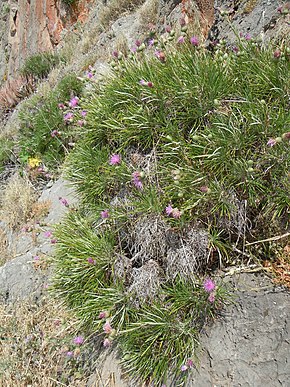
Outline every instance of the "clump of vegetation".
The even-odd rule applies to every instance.
[[[100,23],[103,28],[106,28],[118,18],[122,14],[126,12],[134,11],[135,8],[143,4],[145,0],[136,0],[132,1],[126,0],[114,0],[111,2],[101,11],[100,16]]]
[[[73,146],[81,126],[83,125],[82,114],[77,105],[83,86],[82,81],[78,79],[76,75],[72,74],[63,78],[56,87],[45,96],[44,100],[41,100],[30,106],[30,108],[21,111],[19,115],[21,123],[19,144],[21,148],[20,157],[27,164],[29,157],[38,157],[41,161],[43,165],[30,165],[30,167],[37,167],[56,168]]]
[[[58,54],[53,53],[49,52],[39,53],[34,55],[27,58],[21,70],[22,75],[27,77],[31,76],[37,79],[41,79],[47,77],[50,72],[53,68],[59,64],[61,59]]]
[[[20,226],[25,223],[29,216],[31,212],[32,206],[35,200],[35,193],[28,179],[22,177],[16,174],[10,178],[6,185],[2,188],[0,200],[1,202],[1,219],[6,223],[8,227],[14,229]]]
[[[188,39],[185,33],[177,38],[169,27],[161,42],[152,32],[147,45],[155,48],[154,56],[144,56],[145,43],[137,41],[127,59],[119,52],[114,52],[111,64],[116,74],[104,84],[91,83],[90,94],[81,102],[81,109],[86,112],[86,122],[80,139],[66,161],[67,174],[83,200],[78,210],[71,212],[57,231],[56,273],[53,288],[77,312],[86,329],[103,329],[103,345],[108,348],[117,342],[124,367],[131,376],[160,385],[171,378],[182,384],[194,361],[198,343],[198,335],[205,323],[219,313],[229,296],[222,284],[206,274],[219,266],[234,264],[237,260],[249,262],[275,253],[267,243],[259,243],[259,239],[278,233],[288,226],[289,192],[289,80],[283,75],[289,71],[289,48],[281,47],[273,52],[272,48],[261,47],[246,36],[234,48],[221,43],[211,53],[205,49],[196,35]],[[90,68],[87,81],[94,76]]]

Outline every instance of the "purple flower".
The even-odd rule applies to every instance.
[[[203,285],[204,289],[206,292],[210,293],[214,290],[216,286],[214,281],[209,278],[208,278],[204,281]]]
[[[199,40],[197,36],[193,36],[190,38],[190,42],[193,46],[197,47],[199,44]]]
[[[69,207],[69,203],[68,203],[67,199],[60,197],[59,198],[60,203],[66,207]]]
[[[251,40],[251,35],[248,33],[245,34],[245,38],[247,41]]]
[[[118,154],[113,154],[110,159],[109,163],[111,164],[109,165],[119,165],[121,162],[121,156]]]
[[[171,215],[173,211],[173,207],[170,205],[168,205],[165,209],[166,214],[169,216]]]
[[[64,117],[64,121],[68,122],[72,122],[73,120],[74,114],[71,112],[69,112],[65,114]]]
[[[65,107],[65,105],[63,103],[59,103],[58,105],[59,109],[64,109]]]
[[[148,46],[150,47],[154,46],[155,41],[153,38],[148,41]]]
[[[207,193],[209,189],[207,186],[202,186],[201,185],[200,190],[202,193]]]
[[[215,296],[214,292],[211,292],[208,298],[208,300],[211,304],[212,303],[215,301]]]
[[[79,98],[75,96],[75,97],[72,98],[69,103],[69,107],[73,108],[77,106],[79,102]]]
[[[105,338],[103,344],[103,345],[105,348],[109,348],[111,345],[111,341],[107,338]]]
[[[106,210],[101,211],[100,215],[102,219],[106,219],[109,218],[110,214],[109,216],[109,210],[106,209]]]
[[[143,188],[143,184],[141,180],[140,172],[136,171],[132,174],[133,178],[133,183],[137,189],[138,189],[142,190]]]
[[[188,367],[187,365],[182,365],[181,368],[182,373],[183,372],[187,371]]]
[[[178,219],[181,217],[181,212],[178,208],[174,208],[171,214],[173,218]]]
[[[191,368],[192,366],[193,368],[193,363],[192,359],[188,359],[186,365],[187,363],[187,366]]]
[[[277,141],[275,139],[271,138],[270,138],[267,143],[267,146],[274,147],[272,146],[276,145]]]
[[[84,117],[86,117],[87,113],[87,111],[86,110],[82,110],[81,112],[81,116]]]
[[[74,354],[73,351],[68,351],[66,354],[67,357],[73,357]]]
[[[180,36],[177,40],[178,45],[179,44],[183,44],[185,41],[185,40],[184,36]]]
[[[90,71],[87,73],[87,77],[90,79],[93,77],[93,73]]]
[[[52,244],[56,244],[57,243],[57,239],[53,238],[55,239],[51,239],[50,242]]]
[[[74,344],[78,345],[82,345],[84,342],[84,338],[82,336],[78,336],[73,339]]]
[[[114,50],[112,53],[112,55],[114,58],[118,58],[119,54],[118,51]]]
[[[40,258],[38,255],[34,256],[33,260],[34,259],[36,261],[40,260]]]
[[[89,264],[91,264],[96,265],[96,261],[91,257],[90,256],[87,260]]]
[[[45,231],[44,233],[44,237],[49,238],[52,236],[52,232],[50,231]]]
[[[51,137],[55,137],[59,135],[59,132],[57,130],[53,130],[51,133]]]

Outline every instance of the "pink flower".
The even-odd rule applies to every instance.
[[[109,348],[111,345],[111,341],[107,338],[105,338],[103,344],[103,345],[105,348]]]
[[[74,354],[73,351],[68,351],[66,354],[67,357],[73,357]]]
[[[119,165],[121,162],[121,156],[118,154],[113,154],[110,159],[109,163],[111,164],[109,165]]]
[[[85,121],[83,120],[78,120],[77,123],[78,126],[82,127],[85,123]]]
[[[67,122],[72,122],[73,120],[74,114],[71,112],[69,112],[65,114],[64,117],[64,121]]]
[[[90,256],[87,260],[89,264],[91,264],[96,265],[96,261],[91,257]]]
[[[174,208],[171,214],[173,218],[178,219],[181,217],[181,211],[179,209],[175,208]]]
[[[203,286],[205,291],[209,293],[210,293],[214,290],[216,286],[214,282],[214,281],[209,278],[208,278],[204,281]]]
[[[184,18],[180,18],[179,23],[180,21],[180,26],[183,27],[186,25],[186,22]]]
[[[117,51],[115,49],[112,53],[112,55],[114,58],[118,58],[119,55]]]
[[[110,334],[112,332],[112,328],[109,321],[108,321],[105,323],[103,328],[106,334]]]
[[[86,109],[85,111],[84,109],[82,112],[81,110],[81,115],[82,117],[86,117],[87,113]]]
[[[171,26],[167,25],[165,28],[165,31],[168,33],[170,33],[172,29],[171,30]]]
[[[64,109],[65,107],[65,105],[63,103],[59,103],[58,106],[59,109]]]
[[[277,141],[275,139],[271,138],[270,138],[267,143],[267,146],[274,147],[272,146],[276,145]]]
[[[52,236],[52,232],[50,231],[45,231],[44,233],[44,237],[49,238]]]
[[[109,216],[109,212],[107,209],[102,211],[101,212],[100,214],[102,219],[106,219],[109,218],[110,214]]]
[[[177,40],[178,45],[179,44],[183,44],[185,41],[185,40],[184,36],[180,36]]]
[[[155,55],[163,64],[166,60],[166,57],[164,53],[164,52],[157,50],[156,52],[155,50]]]
[[[69,207],[69,203],[68,203],[67,199],[60,197],[59,198],[60,203],[66,207]]]
[[[87,73],[87,77],[90,79],[93,77],[93,73],[90,71]]]
[[[138,189],[142,190],[143,188],[143,184],[141,180],[140,173],[141,172],[136,171],[132,174],[133,178],[133,183],[137,189]]]
[[[77,106],[79,102],[79,98],[75,96],[75,97],[72,98],[69,103],[69,107],[73,108]]]
[[[245,38],[247,41],[251,40],[251,35],[248,33],[245,34]]]
[[[51,133],[51,137],[55,137],[59,135],[59,132],[57,130],[53,130]]]
[[[215,301],[215,294],[212,292],[211,292],[208,298],[208,300],[211,304],[212,303]]]
[[[281,57],[281,52],[278,48],[277,51],[276,49],[273,55],[275,59],[276,57],[277,59]]]
[[[78,336],[73,339],[74,344],[78,345],[82,345],[84,342],[84,338],[82,336]]]
[[[188,359],[186,365],[187,363],[187,366],[191,368],[192,366],[193,368],[193,363],[192,359]]]
[[[148,88],[152,88],[153,87],[153,83],[149,81],[149,82],[146,81],[142,79],[139,81],[140,85],[150,87]]]
[[[33,260],[34,259],[36,261],[40,260],[40,258],[38,255],[34,256]]]
[[[197,36],[193,36],[190,38],[190,42],[193,46],[197,47],[199,44],[199,40]]]
[[[132,53],[136,53],[137,49],[135,46],[132,46],[130,49]]]
[[[104,311],[103,311],[99,313],[99,319],[104,319],[104,318],[108,317],[108,312]]]
[[[183,372],[187,371],[188,367],[187,365],[182,365],[181,368],[182,373]]]
[[[141,42],[140,40],[136,40],[135,43],[136,46],[139,47],[140,47],[142,43]]]
[[[52,244],[56,244],[57,243],[57,239],[53,238],[55,239],[51,239],[50,242]]]
[[[201,185],[200,190],[202,193],[207,193],[209,189],[207,186],[202,186]]]
[[[148,43],[148,47],[150,47],[154,46],[155,41],[153,38],[149,40]]]

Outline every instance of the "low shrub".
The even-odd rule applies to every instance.
[[[27,77],[31,76],[35,78],[41,79],[47,77],[50,72],[54,67],[60,63],[61,58],[57,54],[49,52],[45,52],[36,54],[27,58],[21,70],[22,75]]]

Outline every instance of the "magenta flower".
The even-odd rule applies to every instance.
[[[103,328],[106,334],[110,334],[112,332],[112,328],[109,321],[108,321],[105,323]]]
[[[87,77],[90,79],[93,77],[93,73],[90,71],[87,73]]]
[[[109,163],[111,164],[109,165],[119,165],[121,162],[121,156],[118,154],[113,154],[110,159]]]
[[[199,44],[199,40],[197,36],[193,36],[190,38],[190,42],[193,46],[197,47]]]
[[[184,36],[180,36],[177,40],[178,45],[179,44],[183,44],[185,41],[185,40]]]
[[[87,113],[87,111],[86,110],[82,110],[81,112],[81,116],[84,117],[86,117]]]
[[[67,357],[73,357],[74,354],[73,351],[68,351],[66,354]]]
[[[214,303],[215,299],[215,294],[212,292],[211,292],[208,298],[208,300],[210,303]]]
[[[71,112],[69,112],[65,114],[64,117],[64,121],[67,122],[72,122],[73,120],[74,114]]]
[[[50,231],[45,231],[44,233],[44,237],[49,238],[52,236],[52,232]]]
[[[108,317],[108,312],[107,311],[103,311],[99,313],[99,319],[103,319],[107,317]]]
[[[79,102],[79,98],[75,96],[75,97],[72,98],[69,103],[69,107],[73,108],[77,106]]]
[[[187,365],[182,365],[181,368],[182,373],[183,372],[187,371],[188,367]]]
[[[101,211],[100,215],[102,219],[106,219],[109,218],[110,214],[109,215],[109,210],[106,209],[106,210]]]
[[[96,261],[91,257],[90,256],[87,260],[89,264],[91,264],[96,265]]]
[[[69,207],[69,203],[68,203],[67,199],[60,197],[59,198],[60,203],[66,207]]]
[[[209,293],[212,293],[210,292],[214,291],[215,287],[216,287],[215,283],[212,279],[208,278],[204,281],[203,286],[205,291]]]
[[[111,345],[111,341],[107,338],[105,338],[103,344],[103,345],[105,348],[109,348]]]
[[[277,142],[276,139],[270,138],[267,143],[267,146],[274,147],[272,146],[276,145]]]
[[[82,345],[84,342],[84,338],[82,336],[78,336],[73,339],[74,344],[78,345]]]
[[[53,130],[51,133],[51,137],[55,137],[59,135],[59,132],[57,130]]]

